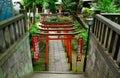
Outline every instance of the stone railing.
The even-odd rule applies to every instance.
[[[26,24],[25,15],[21,14],[19,15],[18,15],[7,20],[0,22],[0,53],[6,52],[4,51],[7,50],[9,48],[20,38],[27,32]]]
[[[116,23],[102,16],[97,14],[94,19],[93,30],[92,31],[95,36],[101,45],[105,50],[117,64],[119,68],[120,66],[120,25],[119,25]]]
[[[95,14],[94,17],[92,28],[92,31],[90,35],[90,44],[87,60],[86,68],[85,72],[87,77],[90,78],[119,78],[120,76],[120,25],[105,17],[99,14]],[[90,74],[95,74],[93,75]]]
[[[31,74],[33,71],[31,57],[31,55],[29,41],[29,34],[26,27],[26,22],[25,15],[21,14],[18,15],[13,17],[9,19],[2,22],[0,22],[0,78],[20,78],[28,74]]]
[[[120,24],[120,13],[101,13],[101,15],[119,24]]]

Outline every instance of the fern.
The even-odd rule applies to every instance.
[[[110,0],[99,0],[97,5],[93,7],[96,7],[94,8],[98,9],[103,13],[113,13],[117,12],[117,7],[116,9],[117,6]]]

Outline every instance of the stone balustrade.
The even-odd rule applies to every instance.
[[[26,75],[31,73],[32,71],[33,73],[33,70],[31,56],[29,41],[29,34],[26,27],[26,22],[25,15],[21,14],[19,15],[18,15],[7,20],[0,22],[0,78],[20,78]]]
[[[119,70],[120,66],[120,25],[109,19],[99,14],[95,14],[93,23],[92,27],[92,31],[90,35],[90,46],[88,54],[87,62],[86,71],[85,71],[88,78],[119,78],[120,76],[120,71],[119,73],[120,69]]]
[[[25,16],[23,14],[19,14],[21,15],[18,15],[14,17],[4,21],[0,22],[0,53],[6,52],[4,51],[6,50],[19,39],[27,32],[26,25]]]
[[[120,13],[101,13],[101,15],[119,24],[120,24]]]
[[[117,60],[116,61],[119,67],[120,65],[120,57],[119,59],[120,55],[120,25],[104,17],[100,15],[96,15],[95,19],[94,20],[93,33],[101,45],[105,50],[105,52],[106,50],[108,54],[109,53],[113,59],[113,60]]]

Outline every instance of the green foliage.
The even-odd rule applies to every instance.
[[[41,17],[39,13],[38,12],[38,17],[36,17],[35,22],[39,22],[41,19]]]
[[[63,3],[62,6],[64,9],[68,9],[74,11],[72,12],[76,12],[78,9],[79,11],[82,6],[82,0],[62,0]]]
[[[73,20],[69,17],[65,16],[61,17],[58,19],[58,21],[63,22],[71,22]]]
[[[42,62],[45,62],[45,59],[44,58],[40,58],[39,60],[33,62],[33,70],[36,71],[44,71],[45,69],[45,64]]]
[[[83,17],[89,17],[92,13],[89,8],[83,8],[82,13],[83,13]]]
[[[117,13],[120,13],[120,0],[113,0],[117,8]]]
[[[98,9],[103,13],[113,13],[117,12],[117,9],[115,4],[110,0],[99,0],[97,6],[96,4],[95,8]]]
[[[117,6],[117,8],[120,8],[120,0],[113,0],[114,2]]]
[[[74,30],[77,32],[78,31],[81,29],[82,29],[82,28],[81,24],[77,21],[73,21],[74,27],[78,29]]]
[[[80,33],[74,37],[78,39],[79,38],[83,38],[83,46],[82,44],[83,50],[83,54],[85,52],[86,48],[87,36],[87,30],[81,28],[83,27],[76,21],[74,21],[75,27],[77,27],[77,30],[76,28],[75,32],[79,32],[80,30]],[[73,50],[77,50],[78,43],[75,39],[73,42],[72,40],[72,46],[73,44],[72,48],[73,46]]]
[[[50,22],[57,22],[58,21],[58,17],[54,16],[53,16],[51,17],[50,18]]]
[[[63,2],[62,7],[65,9],[69,9],[73,8],[74,5],[75,7],[76,3],[77,2],[73,2],[72,0],[63,0],[64,4]],[[67,5],[67,6],[66,7],[66,5]]]
[[[89,8],[84,8],[82,11],[82,13],[90,13],[90,12]]]
[[[34,24],[30,26],[30,30],[29,31],[31,35],[34,34],[35,34],[40,31],[38,29],[37,31],[37,26],[38,25]]]
[[[22,0],[21,3],[28,8],[33,8],[33,4],[36,6],[37,5],[41,6],[45,9],[50,9],[52,11],[56,9],[56,7],[55,2],[58,0]],[[48,5],[50,6],[47,6]]]

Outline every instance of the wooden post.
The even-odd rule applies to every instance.
[[[69,47],[70,59],[70,70],[72,70],[72,47],[71,40],[69,40]]]
[[[49,47],[49,43],[47,39],[46,41],[46,51],[45,64],[45,69],[47,72],[48,68],[48,55]]]
[[[70,61],[70,52],[69,47],[70,49],[69,44],[69,40],[67,40],[67,48],[66,46],[68,57],[68,64]]]

